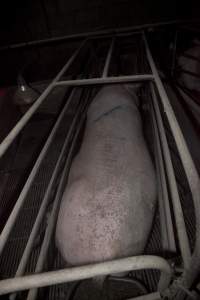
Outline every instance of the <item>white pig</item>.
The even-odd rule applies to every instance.
[[[56,228],[56,243],[65,261],[71,265],[81,265],[141,254],[144,250],[151,228],[156,200],[156,184],[155,173],[143,134],[142,129],[141,117],[138,108],[138,98],[131,86],[117,85],[103,87],[94,99],[88,110],[86,127],[82,144],[79,152],[72,164],[67,185],[63,195]]]

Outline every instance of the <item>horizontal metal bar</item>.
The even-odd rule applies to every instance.
[[[170,266],[166,260],[158,256],[148,255],[141,256],[136,256],[105,262],[76,267],[42,273],[40,274],[29,275],[12,279],[7,279],[0,281],[0,296],[8,293],[20,291],[28,289],[36,288],[54,285],[73,281],[86,279],[91,278],[97,276],[106,275],[124,272],[133,270],[150,269],[155,269],[161,271],[161,275],[162,279],[158,288],[160,292],[161,291],[165,290],[169,285],[172,275],[172,270]]]
[[[136,297],[127,299],[125,300],[158,300],[162,299],[160,293],[158,292],[153,292],[155,293],[151,293],[149,294]]]
[[[185,173],[189,184],[193,199],[195,209],[196,225],[196,236],[195,249],[194,249],[189,269],[185,269],[183,277],[184,284],[190,287],[195,279],[199,271],[200,267],[200,179],[192,158],[189,151],[183,135],[179,125],[176,118],[168,97],[158,73],[157,69],[149,48],[145,35],[143,35],[144,42],[147,56],[154,78],[157,89],[162,103],[165,114],[167,118],[178,149]]]
[[[86,41],[84,41],[80,46],[74,53],[61,70],[53,80],[34,103],[24,115],[10,132],[0,145],[0,159],[13,141],[33,115],[42,103],[50,93],[54,87],[55,86],[54,84],[58,81],[71,65],[77,56],[84,45]]]
[[[111,33],[99,35],[93,35],[90,37],[89,38],[92,42],[92,40],[96,40],[100,41],[102,39],[106,39],[115,37],[116,38],[126,37],[131,36],[141,35],[142,33],[142,31],[140,30],[133,30],[135,31],[130,32],[132,31],[127,32],[117,33]]]
[[[103,79],[104,78],[108,76],[108,72],[110,64],[111,58],[113,51],[115,40],[115,38],[113,37],[108,51],[104,67],[102,75]]]
[[[72,91],[71,96],[65,105],[57,120],[42,149],[33,167],[23,188],[19,196],[9,217],[1,233],[0,238],[0,255],[1,255],[7,241],[10,233],[14,225],[19,213],[22,206],[26,198],[26,196],[33,181],[42,162],[46,154],[48,149],[51,144],[59,126],[65,114],[68,109],[73,97],[73,93]]]
[[[163,152],[167,172],[167,176],[170,188],[172,202],[176,225],[181,254],[183,259],[184,265],[186,269],[189,267],[191,258],[191,253],[185,224],[184,219],[184,217],[181,204],[177,186],[173,167],[171,159],[170,152],[167,140],[163,123],[161,115],[159,108],[155,91],[153,87],[151,85],[152,98],[153,102],[153,106],[155,110],[155,114],[158,125]]]
[[[94,31],[90,32],[67,35],[59,37],[55,37],[47,39],[33,41],[14,44],[2,46],[0,47],[0,51],[6,50],[33,46],[37,45],[41,45],[56,42],[60,42],[68,40],[86,38],[90,38],[96,35],[98,36],[105,35],[109,35],[123,33],[140,30],[144,30],[150,28],[154,28],[162,26],[181,24],[186,24],[192,22],[190,21],[195,22],[195,20],[185,20],[182,19],[178,20],[173,20],[165,22],[158,22],[141,25],[132,26],[119,28],[113,28],[102,30]]]
[[[124,76],[120,76],[101,78],[97,78],[81,79],[73,80],[59,81],[55,83],[54,82],[54,86],[85,86],[103,84],[121,83],[132,82],[137,82],[153,80],[154,79],[153,75],[149,74],[145,74],[139,75],[140,74],[136,75]]]

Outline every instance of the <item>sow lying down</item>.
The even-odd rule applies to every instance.
[[[151,229],[156,199],[156,182],[154,169],[143,134],[141,118],[138,106],[138,99],[133,88],[124,85],[116,86],[112,85],[101,89],[89,107],[85,132],[81,148],[72,165],[67,186],[64,193],[58,217],[56,232],[56,243],[65,261],[71,265],[82,265],[135,255],[142,254]]]

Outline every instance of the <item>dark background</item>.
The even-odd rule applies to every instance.
[[[163,0],[86,0],[30,0],[12,1],[8,0],[6,1],[1,1],[0,20],[0,44],[2,45],[41,39],[73,33],[77,33],[81,32],[106,28],[126,26],[179,19],[197,18],[199,15],[199,1]]]
[[[33,41],[77,33],[130,26],[141,25],[149,23],[164,22],[168,21],[197,19],[199,15],[200,7],[199,1],[163,0],[81,0],[30,0],[12,1],[8,0],[1,3],[0,16],[0,47],[17,43]],[[77,46],[79,46],[71,41],[67,41],[45,45],[41,45],[0,51],[0,86],[16,85],[18,72],[22,72],[28,82],[32,82],[52,79],[57,73]]]

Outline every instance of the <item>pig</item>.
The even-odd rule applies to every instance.
[[[141,118],[138,106],[139,102],[133,87],[128,85],[110,85],[102,88],[94,98],[88,109],[86,126],[81,147],[71,166],[67,185],[63,194],[56,227],[56,244],[63,258],[68,265],[74,266],[100,262],[136,255],[143,253],[151,229],[156,201],[156,175],[143,134]]]

